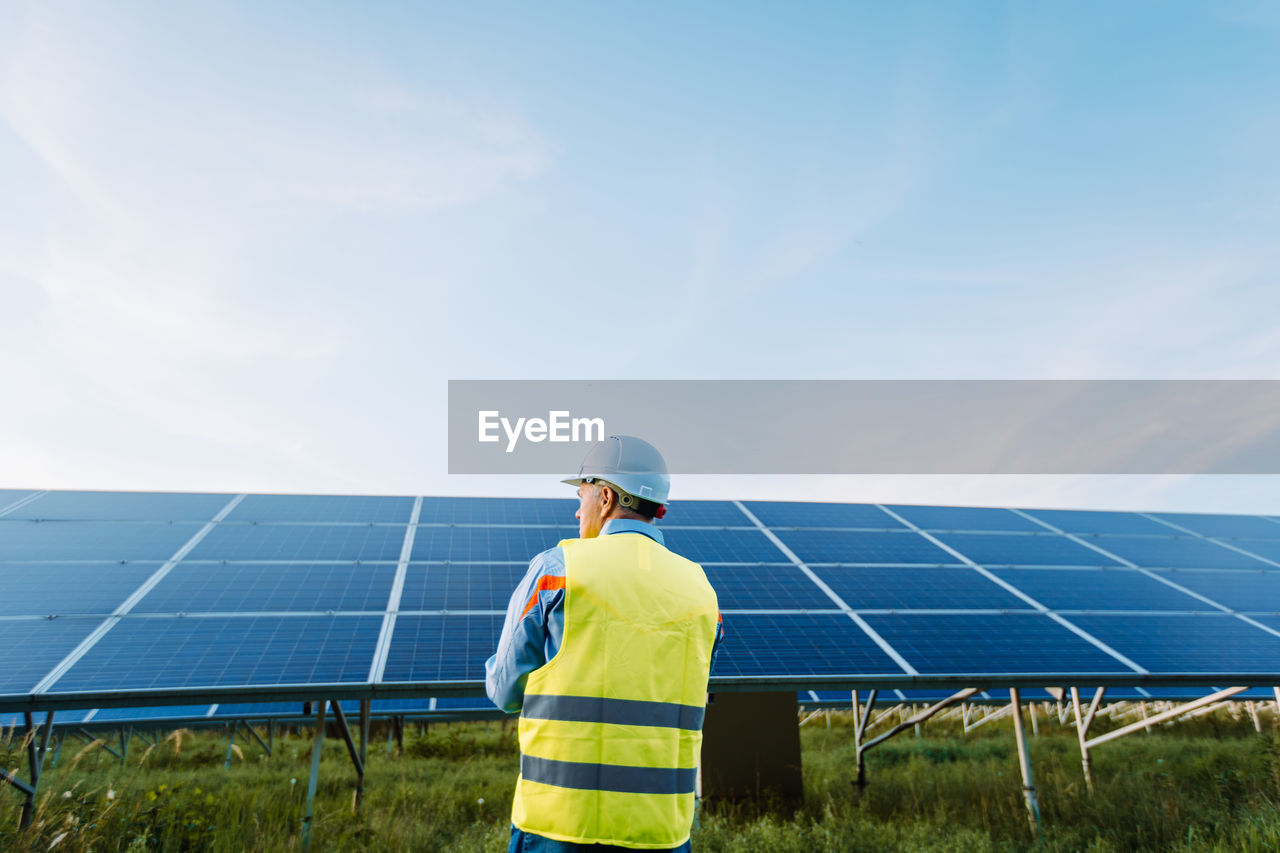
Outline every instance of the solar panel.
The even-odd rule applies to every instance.
[[[221,561],[397,561],[405,538],[405,527],[401,525],[339,524],[253,524],[225,522],[216,526],[193,550],[189,556],[190,560]]]
[[[846,616],[834,614],[757,614],[745,615],[729,613],[724,616],[725,639],[716,664],[716,677],[821,675],[851,672],[898,675],[904,671]]]
[[[784,554],[758,530],[689,529],[677,528],[663,528],[664,543],[672,551],[698,563],[784,563],[788,561]]]
[[[165,714],[209,713],[217,720],[251,711],[296,717],[301,704],[279,699],[286,685],[340,684],[363,690],[385,650],[382,682],[398,699],[379,698],[388,713],[493,713],[485,698],[428,696],[437,681],[478,692],[512,591],[535,554],[577,533],[573,500],[327,496],[40,493],[0,491],[0,510],[22,504],[0,522],[0,702],[7,712],[31,706],[34,686],[53,681],[37,702],[72,705],[138,691],[165,691],[146,706],[182,701],[184,709],[104,711],[100,720],[166,719]],[[1159,675],[1240,672],[1280,677],[1279,636],[1217,609],[1218,603],[1280,633],[1280,564],[1280,538],[1232,538],[1232,544],[1256,557],[1136,514],[1036,510],[1029,513],[1151,571],[1137,571],[1007,509],[894,506],[892,510],[987,569],[978,571],[875,506],[751,501],[745,505],[785,546],[781,548],[731,501],[675,502],[661,528],[671,549],[704,564],[724,612],[727,638],[715,673],[717,684],[752,678],[776,689],[810,677],[867,685],[870,679],[905,679],[913,666],[922,680],[1008,675],[1136,674],[1122,656]],[[1257,534],[1279,524],[1258,517],[1178,516],[1178,524],[1208,535]],[[992,579],[993,575],[1075,626],[1075,633]],[[108,628],[62,671],[54,669],[98,628]],[[824,586],[860,615],[841,613]],[[407,536],[412,534],[411,560],[400,563]]]
[[[0,521],[0,562],[56,562],[81,560],[90,561],[166,561],[203,527],[201,523],[184,523],[45,521],[28,521],[6,518]]]
[[[1208,570],[1157,570],[1153,573],[1233,610],[1259,612],[1280,612],[1280,571]]]
[[[791,565],[729,564],[704,565],[704,572],[716,592],[720,610],[745,609],[832,609],[837,605],[796,567]]]
[[[431,610],[492,610],[505,611],[509,598],[528,567],[522,563],[507,564],[472,564],[438,565],[410,564],[406,572],[399,607],[399,611]]]
[[[921,673],[1044,673],[1068,675],[1074,673],[1128,673],[1132,670],[1062,626],[1039,614],[1006,613],[1002,614],[913,614],[867,615],[862,618]]]
[[[226,494],[94,492],[82,491],[47,492],[18,509],[6,514],[4,518],[30,520],[43,519],[99,521],[210,521],[233,497]]]
[[[159,569],[162,564],[157,562],[124,563],[106,562],[84,562],[80,563],[0,563],[0,616],[59,616],[93,614],[106,615],[112,613],[130,594]]]
[[[888,508],[919,528],[927,530],[1009,531],[1044,532],[1044,527],[1007,509],[993,508],[941,507],[892,505]]]
[[[1121,563],[1058,534],[1031,534],[937,533],[937,538],[975,562],[985,566],[1011,565],[1034,566],[1117,566]]]
[[[388,656],[383,680],[387,682],[481,681],[484,677],[484,662],[496,647],[503,619],[501,614],[461,614],[457,615],[402,615],[398,617]]]
[[[913,564],[936,565],[962,563],[958,559],[914,532],[908,530],[885,532],[881,531],[783,530],[776,531],[776,535],[805,563],[853,563],[894,565]]]
[[[1259,569],[1268,568],[1266,563],[1210,541],[1191,537],[1151,537],[1107,536],[1096,540],[1099,547],[1138,566],[1149,568],[1247,568]]]
[[[678,526],[719,526],[748,527],[753,526],[751,520],[731,501],[689,500],[687,501],[673,501],[668,507],[667,515],[658,523],[663,528]]]
[[[379,616],[247,617],[137,617],[120,621],[52,687],[54,693],[234,685],[320,684],[365,681],[383,618]]]
[[[899,529],[905,526],[874,505],[773,501],[746,501],[744,506],[764,524],[773,527],[863,528],[868,529]]]
[[[237,563],[210,565],[191,563],[176,566],[132,610],[136,613],[161,613],[309,611],[382,611],[386,606],[396,571],[395,564],[320,563]]]
[[[1142,572],[1131,569],[1020,569],[998,568],[992,572],[1052,610],[1087,610],[1120,611],[1157,609],[1174,611],[1215,610],[1212,606],[1164,584]]]
[[[486,498],[451,498],[427,497],[422,500],[419,522],[426,524],[554,525],[578,530],[578,523],[574,516],[579,504],[576,500],[548,499]]]
[[[414,498],[403,497],[289,495],[247,495],[227,517],[228,521],[264,522],[355,523],[361,522],[370,523],[378,522],[407,524],[410,519]]]
[[[831,566],[814,568],[815,573],[854,610],[896,609],[1027,609],[1030,605],[969,567],[902,567]]]
[[[51,670],[99,625],[102,620],[89,617],[72,617],[55,619],[0,620],[0,662],[0,694],[26,695]]]
[[[1168,535],[1172,532],[1169,527],[1137,513],[1084,510],[1026,510],[1028,514],[1053,526],[1066,533],[1083,534],[1102,534],[1106,533]]]
[[[1237,516],[1214,514],[1158,513],[1155,517],[1196,533],[1206,536],[1220,538],[1247,538],[1280,539],[1280,524],[1261,517]]]
[[[1245,540],[1241,539],[1231,543],[1236,547],[1252,555],[1274,564],[1274,567],[1280,568],[1280,542],[1273,540],[1263,540],[1255,539]]]
[[[1175,673],[1267,673],[1280,671],[1280,638],[1227,614],[1207,613],[1190,615],[1148,614],[1130,614],[1123,616],[1097,614],[1072,616],[1072,622],[1112,646],[1124,649],[1127,656],[1148,670]]]
[[[562,528],[544,527],[446,527],[420,526],[416,531],[411,557],[413,561],[483,562],[513,562],[527,564],[534,555],[553,547],[562,539],[575,537],[576,531],[569,532]]]

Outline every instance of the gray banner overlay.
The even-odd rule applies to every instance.
[[[450,474],[538,474],[566,476],[575,472],[588,447],[603,435],[630,434],[645,438],[661,450],[674,474],[1280,474],[1280,380],[451,380],[448,385]]]

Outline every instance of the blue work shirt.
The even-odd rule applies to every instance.
[[[496,706],[509,713],[517,712],[522,708],[525,684],[530,673],[542,666],[558,652],[564,634],[565,559],[563,549],[557,545],[533,557],[526,574],[510,598],[496,653],[486,661],[486,693]],[[639,520],[614,518],[606,521],[600,534],[641,533],[664,545],[662,532],[653,525]],[[718,625],[712,656],[713,665],[723,637],[723,625]]]

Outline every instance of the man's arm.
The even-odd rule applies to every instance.
[[[501,709],[510,713],[518,711],[522,708],[525,684],[529,674],[546,663],[559,650],[563,634],[563,603],[565,592],[565,571],[563,550],[557,546],[535,556],[510,599],[496,653],[486,661],[486,691],[489,698]]]

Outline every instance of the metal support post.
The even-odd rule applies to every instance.
[[[273,753],[274,743],[274,720],[270,719],[267,721],[268,729],[268,753],[269,755]]]
[[[128,747],[131,733],[131,729],[123,726],[119,729],[120,745],[120,759],[123,765],[127,760]]]
[[[861,742],[865,732],[859,732],[855,740],[859,775],[857,784],[860,789],[865,787],[865,753],[875,746],[893,737],[903,731],[927,720],[946,708],[979,692],[983,689],[975,687],[963,690],[933,705],[866,742]],[[872,690],[868,702],[868,707],[874,699],[876,691]]]
[[[1147,703],[1144,701],[1139,703],[1141,717],[1144,721],[1148,719],[1148,712]],[[1145,734],[1150,735],[1151,731],[1149,727],[1143,730]]]
[[[1277,713],[1277,722],[1280,726],[1280,686],[1273,687]]]
[[[1081,752],[1082,769],[1088,791],[1092,794],[1093,784],[1089,754],[1088,730],[1105,694],[1105,688],[1098,688],[1090,705],[1087,714],[1082,717],[1078,688],[1073,686],[1069,689],[1075,714],[1078,741]]]
[[[53,759],[52,767],[56,769],[59,761],[61,752],[66,739],[66,734],[63,732],[58,734],[57,739],[57,744]]]
[[[1256,702],[1251,700],[1247,702],[1247,707],[1249,711],[1257,733],[1261,734],[1263,730],[1260,718],[1257,709]]]
[[[396,716],[394,719],[394,729],[398,756],[403,756],[404,752],[403,732],[404,726],[404,716]]]
[[[866,784],[864,753],[862,740],[865,735],[871,711],[878,692],[875,688],[869,692],[864,709],[859,709],[858,691],[852,691],[853,710],[855,718],[854,723],[854,736],[856,756],[856,786],[860,791]]]
[[[265,752],[267,756],[271,756],[272,752],[271,746],[257,733],[253,726],[249,721],[245,720],[240,723],[256,741]]]
[[[1027,703],[1027,712],[1030,719],[1033,736],[1038,737],[1039,735],[1039,730],[1036,709],[1036,705],[1033,701],[1032,702]]]
[[[313,803],[317,786],[325,729],[325,712],[327,701],[321,700],[318,704],[316,728],[313,744],[312,758],[306,800],[306,809],[303,821],[302,838],[301,846],[303,851],[308,851],[311,843],[312,831]]]
[[[370,732],[371,700],[363,698],[360,702],[360,743],[359,756],[362,767],[367,767],[367,748]]]
[[[231,764],[231,759],[234,746],[234,740],[239,722],[238,720],[232,720],[228,734],[226,756],[225,754],[224,768],[229,769]]]
[[[1032,777],[1028,746],[1026,740],[1023,726],[1020,697],[1018,688],[1010,688],[1010,704],[1023,784],[1023,788],[1031,829],[1034,836],[1040,838],[1040,815],[1036,791]]]
[[[339,701],[334,700],[329,703],[333,711],[336,724],[348,750],[349,755],[355,767],[357,778],[355,797],[355,806],[358,811],[362,803],[364,788],[364,765],[360,757],[359,751],[352,737]]]
[[[1206,706],[1218,703],[1231,696],[1248,689],[1247,687],[1236,687],[1224,690],[1184,705],[1176,707],[1143,721],[1137,722],[1092,739],[1087,743],[1091,748],[1101,744],[1124,736],[1136,730],[1170,720]]]

